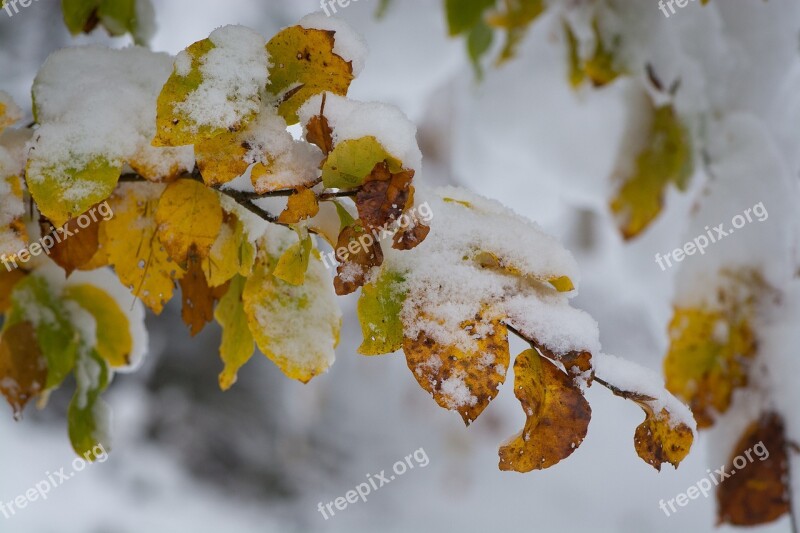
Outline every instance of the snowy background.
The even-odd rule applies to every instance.
[[[497,446],[525,423],[509,381],[482,417],[467,430],[457,414],[440,409],[413,379],[401,354],[370,358],[355,354],[360,338],[353,297],[341,299],[346,321],[336,363],[329,373],[305,386],[287,379],[265,358],[254,358],[240,373],[239,382],[225,394],[217,388],[219,331],[213,326],[191,340],[174,304],[160,318],[150,317],[151,344],[145,367],[135,375],[119,375],[105,397],[114,412],[114,450],[108,462],[93,465],[10,519],[0,519],[0,531],[17,533],[238,532],[466,531],[610,531],[621,532],[714,531],[714,497],[696,499],[668,518],[659,507],[659,500],[673,498],[721,465],[707,453],[709,437],[703,433],[677,472],[668,466],[659,474],[635,455],[632,439],[642,410],[596,386],[587,393],[594,414],[585,443],[572,456],[549,470],[521,475],[497,470]],[[671,193],[664,214],[639,240],[623,244],[605,206],[618,153],[637,128],[639,91],[625,80],[602,90],[569,89],[559,20],[546,15],[533,27],[516,59],[476,84],[461,41],[448,41],[440,1],[396,0],[383,21],[373,17],[379,0],[359,0],[340,12],[369,42],[370,58],[349,96],[395,104],[419,126],[418,138],[426,160],[416,179],[429,185],[458,184],[499,201],[539,223],[574,253],[582,272],[580,294],[573,304],[591,313],[599,323],[604,350],[660,371],[677,269],[662,271],[652,258],[685,242],[692,195]],[[799,7],[790,1],[727,0],[702,8],[695,2],[666,20],[653,2],[642,2],[641,25],[657,37],[656,65],[668,74],[699,71],[698,86],[686,88],[683,106],[744,112],[762,127],[783,167],[795,177],[800,159],[796,131],[800,112]],[[319,6],[312,0],[155,0],[158,29],[151,48],[174,54],[224,24],[245,24],[268,37]],[[55,393],[46,412],[28,411],[23,422],[14,424],[8,407],[0,418],[0,501],[9,501],[73,460],[64,419],[70,390]],[[29,110],[29,90],[36,71],[49,54],[62,46],[97,42],[126,47],[127,39],[108,40],[101,32],[71,40],[63,26],[56,0],[41,0],[10,19],[0,11],[0,88]],[[412,470],[326,522],[317,510],[318,502],[327,503],[421,447],[428,454],[429,466]],[[742,242],[758,242],[783,222],[778,215],[742,230]],[[728,48],[730,63],[710,64],[708,51]],[[711,213],[705,224],[720,222],[742,211],[730,204],[721,220]],[[747,207],[775,196],[767,189],[762,196],[745,197]],[[788,518],[759,531],[789,531]],[[752,163],[752,178],[765,167]]]

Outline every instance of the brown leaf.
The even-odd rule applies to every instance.
[[[333,150],[333,142],[332,137],[333,131],[329,124],[327,119],[324,115],[324,111],[327,93],[323,93],[322,98],[320,114],[312,117],[306,126],[306,137],[307,141],[319,147],[326,156]]]
[[[718,515],[718,524],[726,523],[737,526],[752,526],[772,522],[790,511],[787,448],[783,420],[776,413],[764,413],[760,419],[749,427],[735,447],[725,472],[732,475],[719,483],[717,491]]]
[[[581,444],[586,435],[591,417],[591,409],[582,392],[569,375],[562,371],[553,363],[530,348],[517,357],[514,366],[515,380],[514,387],[516,396],[519,400],[527,417],[523,431],[499,448],[500,469],[523,472],[550,467],[572,454]]]
[[[393,237],[393,247],[394,249],[406,251],[414,248],[424,241],[430,231],[430,227],[421,222],[414,220],[411,225],[405,228],[401,228]]]
[[[368,273],[372,267],[380,266],[383,262],[384,256],[380,245],[375,239],[373,234],[366,231],[358,219],[355,223],[342,229],[336,248],[336,257],[340,263],[337,269],[337,275],[334,281],[336,293],[341,296],[352,293],[364,285]]]
[[[24,270],[16,269],[9,271],[4,268],[0,268],[0,314],[5,312],[11,307],[11,296],[14,286],[28,274]]]
[[[55,242],[49,253],[51,259],[65,270],[68,277],[74,271],[80,269],[94,258],[99,246],[99,232],[100,224],[96,222],[89,223],[84,229],[78,225],[78,216],[70,220],[63,226],[64,230],[57,232],[52,224],[45,219],[40,219],[40,226],[43,235],[50,235]]]
[[[202,266],[202,260],[193,249],[189,256],[187,272],[179,281],[182,293],[182,320],[190,327],[191,335],[195,337],[213,318],[213,311],[215,303],[224,295],[228,287],[227,283],[219,287],[213,288],[209,287]]]
[[[318,214],[320,209],[318,198],[312,189],[303,187],[297,189],[295,193],[288,197],[287,207],[278,218],[278,222],[285,224],[293,224],[309,218],[312,218]]]
[[[465,352],[457,346],[440,344],[422,332],[415,338],[403,337],[403,349],[410,369],[422,388],[431,393],[438,404],[443,408],[458,411],[467,426],[476,420],[498,393],[498,388],[504,383],[510,359],[506,326],[497,318],[489,319],[481,314],[472,319],[463,323],[462,327],[468,330],[481,333],[481,337],[475,339],[477,349]]]
[[[14,416],[18,419],[26,404],[43,390],[46,382],[48,370],[47,361],[40,350],[33,325],[27,321],[17,323],[5,329],[0,338],[0,390],[14,410]]]
[[[359,216],[367,229],[371,230],[385,228],[398,219],[406,208],[413,193],[412,181],[415,173],[413,170],[405,170],[392,174],[386,161],[376,164],[371,174],[367,176],[356,197],[355,201]]]

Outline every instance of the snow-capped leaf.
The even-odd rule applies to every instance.
[[[403,348],[408,366],[422,388],[431,393],[438,404],[446,409],[458,411],[467,426],[478,417],[498,393],[499,386],[504,382],[510,359],[506,327],[494,312],[488,309],[460,325],[470,335],[474,342],[472,349],[462,350],[459,346],[441,344],[420,332],[416,338],[404,337]]]
[[[700,428],[708,427],[713,424],[715,414],[727,412],[734,390],[747,385],[747,370],[756,352],[755,338],[746,309],[739,303],[731,302],[732,306],[727,309],[676,308],[669,327],[670,339],[670,348],[664,362],[664,370],[667,388],[688,403]]]
[[[177,56],[173,72],[158,98],[157,111],[157,134],[153,142],[154,146],[177,146],[195,144],[220,134],[242,131],[261,109],[261,92],[267,81],[268,56],[264,49],[264,39],[257,33],[241,26],[225,26],[214,31],[209,38],[196,42]]]
[[[362,355],[380,355],[395,352],[403,346],[403,329],[400,315],[405,297],[401,287],[403,279],[399,274],[385,270],[374,281],[363,286],[358,305],[358,316],[361,326],[364,339],[358,350]]]
[[[572,454],[581,444],[586,435],[591,417],[591,409],[582,392],[569,375],[562,371],[550,360],[529,349],[517,356],[514,365],[514,391],[527,417],[523,431],[502,446],[499,451],[500,459],[500,469],[521,472],[549,468]]]
[[[202,259],[208,257],[210,250],[220,233],[223,220],[223,213],[218,194],[201,183],[190,179],[181,179],[168,185],[160,198],[155,216],[158,227],[158,236],[172,259],[182,266],[188,262],[190,251]]]
[[[222,341],[220,349],[220,356],[225,366],[219,377],[219,385],[222,390],[227,390],[237,381],[237,372],[251,357],[254,351],[254,340],[249,328],[242,297],[246,279],[237,275],[231,281],[228,290],[219,302],[214,312],[214,317],[222,328]]]
[[[110,443],[107,431],[110,420],[110,412],[108,407],[99,396],[107,387],[112,377],[107,362],[92,349],[83,349],[77,360],[75,375],[77,388],[68,409],[68,432],[74,450],[80,457],[86,457],[92,462],[95,458],[91,452],[100,444],[106,452],[110,451]]]
[[[352,63],[334,53],[335,39],[336,32],[292,26],[281,31],[272,38],[267,45],[270,58],[269,81],[266,90],[279,100],[279,114],[284,117],[289,125],[299,122],[298,110],[310,97],[328,91],[342,96],[346,95],[354,76]]]
[[[260,350],[268,357],[289,377],[305,383],[328,369],[335,359],[335,347],[338,343],[341,323],[341,316],[327,271],[315,254],[310,259],[304,284],[297,286],[278,279],[272,274],[277,264],[279,254],[283,254],[295,238],[293,232],[276,226],[265,237],[267,249],[261,248],[253,273],[246,283],[242,297],[250,329]]]

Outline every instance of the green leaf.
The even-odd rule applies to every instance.
[[[104,452],[110,451],[108,436],[106,430],[110,419],[108,407],[99,396],[107,387],[110,381],[110,371],[108,365],[98,353],[94,350],[84,348],[77,361],[75,372],[77,388],[68,409],[68,430],[71,443],[75,452],[91,461],[97,458],[95,454],[97,445],[102,446]]]
[[[219,382],[221,390],[227,390],[236,382],[238,370],[251,358],[254,352],[254,339],[249,329],[242,299],[246,278],[238,275],[232,279],[228,290],[217,306],[214,312],[215,318],[222,328],[222,340],[220,350],[220,356],[225,366],[223,371],[219,376]]]
[[[402,171],[402,162],[387,152],[377,139],[371,135],[357,139],[350,139],[340,142],[329,155],[323,166],[322,173],[323,183],[327,188],[348,189],[354,188],[363,184],[364,180],[374,169],[377,164],[386,161],[389,165],[390,171],[394,173]]]
[[[333,201],[334,204],[337,211],[338,216],[340,220],[340,230],[350,226],[350,225],[354,224],[355,220],[354,218],[346,208],[338,201]]]
[[[358,316],[361,324],[364,340],[358,350],[362,355],[379,355],[393,352],[401,348],[403,343],[403,329],[400,315],[406,295],[402,290],[403,277],[399,273],[388,271],[383,271],[375,282],[367,284],[363,288],[358,304]]]
[[[495,5],[495,0],[445,0],[445,8],[450,36],[456,36],[472,30],[478,24],[483,20],[484,12]]]
[[[72,35],[77,35],[91,28],[87,28],[93,15],[99,7],[101,0],[62,0],[62,11],[65,24]]]
[[[479,80],[483,78],[483,71],[481,63],[481,58],[490,50],[493,40],[494,34],[491,28],[482,20],[470,30],[467,41],[467,45],[468,53]]]
[[[45,390],[52,389],[60,385],[74,367],[77,355],[79,338],[61,301],[52,292],[50,285],[42,276],[30,275],[17,284],[12,293],[12,307],[4,327],[6,329],[18,323],[27,321],[33,324],[40,349],[47,361],[48,370]]]

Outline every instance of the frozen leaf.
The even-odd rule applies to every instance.
[[[629,240],[641,233],[659,214],[662,208],[667,186],[671,183],[684,190],[692,173],[692,150],[688,134],[681,123],[672,105],[665,105],[654,110],[649,135],[646,141],[646,148],[636,157],[634,173],[625,179],[620,189],[609,204],[624,237]]]
[[[87,211],[94,205],[103,201],[112,193],[116,185],[122,169],[122,163],[108,161],[103,155],[88,160],[78,157],[63,166],[67,168],[47,167],[42,164],[35,164],[38,152],[34,150],[31,154],[29,161],[26,181],[30,192],[40,212],[57,226],[61,226],[71,219]]]
[[[461,324],[462,329],[470,334],[474,341],[474,349],[465,351],[454,345],[441,344],[421,333],[415,338],[404,337],[403,348],[408,366],[423,389],[431,393],[441,407],[458,411],[467,426],[475,421],[496,395],[505,378],[510,361],[506,326],[487,309],[482,314]]]
[[[285,224],[294,224],[306,219],[312,218],[318,214],[320,209],[319,202],[316,195],[312,189],[308,188],[300,188],[288,198],[287,208],[279,215],[278,222]]]
[[[312,254],[305,279],[305,283],[298,286],[287,283],[275,277],[272,273],[277,263],[277,259],[291,244],[294,234],[282,227],[271,228],[265,239],[268,250],[262,247],[253,273],[246,283],[242,297],[250,329],[260,350],[268,357],[290,378],[305,382],[326,371],[333,362],[341,324],[341,315],[330,282],[330,277],[318,257]]]
[[[356,139],[348,139],[338,143],[326,159],[322,168],[322,179],[326,188],[349,189],[360,187],[379,163],[384,163],[390,172],[397,173],[402,171],[402,162],[387,152],[381,144],[375,137],[369,136]]]
[[[791,512],[790,499],[789,459],[784,424],[780,416],[774,413],[763,413],[759,419],[748,427],[733,449],[725,471],[732,475],[717,486],[718,519],[720,524],[730,524],[736,526],[753,526],[769,523]],[[740,467],[734,462],[737,457],[747,458],[746,466]]]
[[[403,328],[400,315],[405,297],[402,287],[403,278],[398,274],[384,269],[375,281],[364,285],[358,303],[358,316],[361,326],[364,340],[358,350],[362,355],[380,355],[395,352],[403,346]]]
[[[346,95],[354,76],[352,63],[334,53],[335,39],[336,32],[316,29],[307,29],[300,26],[293,26],[283,30],[272,38],[266,46],[270,56],[269,82],[266,90],[279,100],[279,112],[290,125],[299,122],[298,110],[310,97],[328,91],[342,96]]]
[[[676,308],[669,329],[671,344],[664,362],[664,370],[667,388],[688,403],[700,428],[712,426],[716,414],[725,412],[730,405],[733,391],[747,384],[747,370],[756,352],[755,338],[748,319],[739,306],[726,310]]]
[[[121,185],[109,200],[109,204],[115,214],[113,218],[101,225],[101,243],[121,282],[148,307],[157,314],[161,312],[165,303],[171,299],[174,291],[174,280],[180,279],[184,272],[170,257],[158,237],[155,215],[164,186],[159,184],[136,183]]]
[[[0,337],[0,391],[14,410],[15,417],[19,417],[26,404],[44,390],[47,377],[47,360],[40,351],[34,327],[30,322],[24,321],[5,327]]]
[[[337,275],[333,282],[337,294],[341,296],[354,292],[366,282],[367,276],[372,268],[379,266],[383,263],[384,256],[380,243],[375,240],[374,234],[366,231],[359,219],[341,231],[336,248],[336,255],[340,264],[337,267]]]
[[[88,457],[90,461],[96,459],[91,452],[97,445],[102,445],[107,453],[110,449],[110,442],[106,430],[110,421],[110,412],[108,407],[99,396],[107,387],[112,376],[107,363],[94,350],[84,349],[77,361],[75,375],[77,388],[68,409],[68,427],[69,435],[74,451],[81,457]]]
[[[96,345],[94,349],[99,357],[113,367],[124,367],[129,366],[131,362],[130,357],[133,346],[133,341],[131,333],[131,326],[126,315],[120,308],[116,300],[100,288],[87,284],[68,285],[64,291],[64,298],[75,302],[95,319],[96,327]]]
[[[59,386],[72,370],[75,364],[78,347],[78,335],[61,300],[60,296],[45,278],[37,275],[29,275],[15,286],[12,295],[12,307],[6,318],[5,329],[10,328],[21,322],[29,322],[33,325],[38,346],[47,361],[47,377],[44,387],[47,391]]]
[[[259,112],[261,105],[261,92],[267,81],[268,56],[264,49],[264,40],[258,33],[240,26],[225,26],[214,31],[209,38],[195,43],[177,56],[173,72],[159,96],[157,106],[157,133],[153,146],[177,146],[195,144],[220,134],[242,131]]]
[[[527,417],[524,430],[500,448],[500,469],[521,472],[549,468],[569,456],[579,447],[586,435],[591,417],[591,409],[582,392],[569,375],[562,371],[553,363],[530,348],[516,357],[514,368],[515,380],[514,385],[515,395],[519,400]]]
[[[246,279],[241,276],[236,276],[231,282],[228,290],[222,298],[214,312],[214,317],[222,328],[222,341],[220,349],[220,356],[225,366],[219,377],[219,385],[222,390],[228,390],[237,381],[237,372],[251,357],[254,351],[254,340],[249,328],[242,297]]]
[[[220,233],[223,219],[223,213],[218,194],[201,183],[190,179],[182,179],[168,185],[160,198],[155,216],[158,227],[158,236],[172,259],[182,266],[187,263],[191,249],[202,259],[208,257],[210,250]]]

